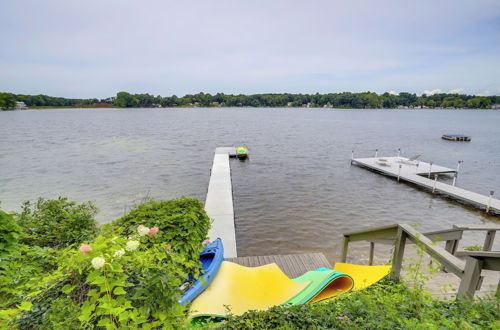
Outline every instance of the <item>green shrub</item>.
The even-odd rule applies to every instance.
[[[199,251],[208,232],[210,222],[203,209],[203,204],[196,200],[184,198],[175,201],[161,202],[149,202],[138,206],[128,214],[111,225],[104,225],[100,233],[91,243],[76,247],[72,246],[59,250],[59,255],[56,260],[57,269],[49,274],[34,278],[21,285],[17,284],[17,288],[21,288],[23,301],[15,301],[16,308],[0,310],[0,328],[44,329],[49,328],[71,329],[76,328],[162,328],[169,329],[187,326],[186,309],[178,303],[182,293],[180,288],[190,273],[196,273],[199,265]],[[152,231],[144,226],[157,227],[158,231]]]
[[[45,247],[60,248],[90,240],[97,234],[97,224],[94,218],[97,210],[91,202],[80,204],[73,202],[69,202],[67,198],[63,197],[53,200],[46,200],[40,197],[34,205],[28,201],[23,204],[22,212],[16,215],[16,219],[18,223],[23,229],[26,235],[22,239],[23,243],[31,246],[35,245]]]
[[[15,221],[13,220],[13,216],[0,210],[0,270],[3,266],[3,262],[2,260],[16,248],[19,239],[21,235],[21,227],[17,225]]]
[[[498,299],[482,300],[473,303],[469,301],[454,301],[450,302],[435,300],[428,295],[412,293],[406,286],[389,280],[385,280],[365,290],[327,302],[290,307],[282,306],[274,307],[267,311],[252,311],[240,316],[231,316],[227,321],[220,323],[209,323],[204,325],[211,328],[230,329],[398,329],[495,329],[500,328],[500,303]],[[416,301],[415,297],[420,297],[422,301]]]
[[[184,197],[179,199],[159,202],[155,201],[147,202],[139,205],[133,209],[126,215],[114,221],[112,225],[114,230],[118,233],[125,235],[130,235],[136,232],[137,226],[142,225],[149,227],[159,227],[158,238],[162,241],[171,244],[174,250],[183,255],[189,260],[198,260],[201,245],[206,238],[210,227],[210,220],[204,209],[204,205],[198,200]],[[184,269],[185,272],[189,272],[189,269]]]

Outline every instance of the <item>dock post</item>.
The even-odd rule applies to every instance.
[[[379,157],[378,156],[378,149],[375,149],[375,158]]]
[[[397,179],[398,183],[400,180],[400,176],[402,167],[401,163],[399,166]]]
[[[351,155],[351,165],[354,159],[354,150],[352,150]]]
[[[435,178],[432,192],[434,195],[435,191],[438,177],[438,174],[435,174]]]
[[[490,193],[487,206],[486,211],[486,213],[488,213],[490,209],[491,203],[492,198],[494,194],[494,191],[490,191]]]
[[[416,166],[416,173],[414,173],[418,175],[418,171],[419,163],[417,163]]]
[[[433,162],[428,163],[430,164],[429,167],[428,177],[430,180],[431,175],[431,171],[433,163]]]
[[[402,149],[398,148],[398,157],[402,156],[401,155],[401,150]]]
[[[454,176],[452,185],[455,186],[457,177],[458,177],[459,170],[460,168],[460,164],[463,163],[463,160],[459,160],[457,166],[456,171]]]

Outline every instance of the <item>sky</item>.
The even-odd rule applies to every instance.
[[[218,93],[321,93],[349,91],[433,93],[450,92],[483,95],[500,95],[500,1],[496,0],[365,0],[338,1],[302,0],[233,0],[229,1],[109,0],[2,0],[0,4],[0,91],[24,94],[42,94],[77,98],[113,96],[119,91],[167,96],[201,92]]]

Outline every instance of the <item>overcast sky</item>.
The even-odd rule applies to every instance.
[[[72,97],[105,97],[115,95],[117,91],[142,92],[164,95],[204,92],[245,93],[282,92],[301,93],[358,91],[406,91],[418,93],[435,90],[464,92],[470,94],[500,94],[500,0],[341,1],[247,0],[216,1],[115,0],[2,0],[0,4],[0,91]]]

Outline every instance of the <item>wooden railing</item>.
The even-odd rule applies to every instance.
[[[457,297],[472,298],[475,292],[480,286],[482,281],[481,274],[481,269],[500,271],[500,252],[491,252],[496,231],[500,230],[500,226],[478,225],[455,225],[452,229],[436,231],[427,233],[421,233],[411,226],[406,224],[396,224],[387,226],[344,234],[344,243],[342,257],[342,262],[346,262],[349,242],[366,241],[370,242],[369,265],[373,264],[375,242],[394,243],[394,254],[392,258],[392,267],[391,278],[399,279],[401,271],[405,246],[408,241],[419,245],[424,251],[435,259],[443,266],[443,270],[453,273],[461,279]],[[457,251],[458,244],[464,231],[475,230],[488,231],[483,246],[483,251]],[[446,246],[443,248],[435,244],[436,241],[446,241]],[[466,262],[459,259],[457,255],[466,256]],[[500,295],[500,281],[496,291]]]

